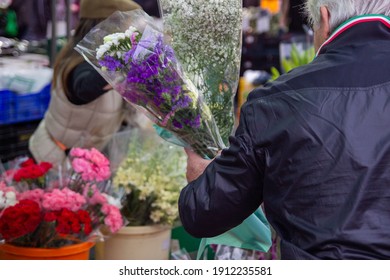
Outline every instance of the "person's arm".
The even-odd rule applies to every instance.
[[[93,101],[106,92],[111,88],[107,86],[107,81],[87,62],[83,62],[76,67],[70,74],[68,80],[68,95],[69,101],[76,105],[80,105],[87,104]]]
[[[258,151],[256,152],[253,146],[251,137],[247,132],[245,121],[242,120],[235,137],[231,137],[231,146],[225,150],[210,163],[191,153],[188,162],[191,165],[187,167],[187,176],[191,181],[190,174],[192,174],[195,179],[198,172],[208,164],[206,171],[195,180],[189,183],[181,192],[179,202],[179,212],[182,223],[187,232],[196,237],[211,237],[221,234],[238,225],[257,209],[262,202],[263,170],[263,155]]]

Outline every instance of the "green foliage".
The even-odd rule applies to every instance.
[[[291,57],[282,59],[281,64],[282,68],[286,73],[297,67],[308,64],[309,63],[313,60],[315,56],[315,51],[313,46],[302,52],[298,50],[295,44],[293,44],[292,47],[291,53]],[[271,80],[274,80],[280,76],[280,72],[275,67],[271,67],[271,76],[272,74]]]

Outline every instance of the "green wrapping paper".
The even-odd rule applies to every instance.
[[[206,247],[207,246],[212,244],[221,245],[225,245],[244,249],[255,250],[262,252],[267,252],[270,248],[272,244],[271,233],[270,226],[261,208],[260,208],[251,215],[238,226],[222,234],[215,237],[209,238],[203,238],[200,243],[197,257],[198,261],[202,256]]]

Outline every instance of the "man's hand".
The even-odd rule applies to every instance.
[[[103,90],[107,91],[113,89],[113,87],[109,84],[107,84],[107,85],[103,87]]]
[[[211,160],[208,160],[204,159],[189,148],[184,149],[187,154],[188,158],[187,159],[187,166],[186,177],[188,182],[195,180],[203,173],[206,168],[211,162]]]

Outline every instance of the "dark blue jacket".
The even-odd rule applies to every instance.
[[[239,224],[263,203],[268,220],[282,239],[281,249],[282,259],[390,259],[390,18],[382,16],[366,16],[352,19],[337,29],[320,50],[319,54],[312,63],[294,70],[266,86],[253,91],[242,108],[239,126],[227,149],[209,165],[204,174],[184,188],[180,197],[179,206],[181,221],[188,232],[197,237],[208,237],[218,235]]]

